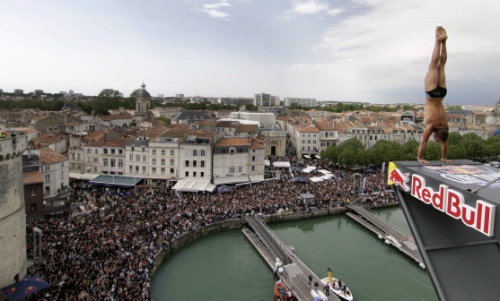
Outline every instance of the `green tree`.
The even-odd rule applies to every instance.
[[[167,125],[171,124],[171,119],[170,119],[166,117],[156,117],[155,119],[163,122]]]
[[[95,114],[105,115],[109,115],[109,110],[116,109],[123,105],[123,94],[117,90],[109,89],[103,89],[91,103],[92,109]]]

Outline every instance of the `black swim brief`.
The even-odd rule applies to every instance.
[[[443,98],[445,97],[447,93],[447,89],[442,87],[437,86],[436,88],[430,91],[427,91],[425,92],[427,97],[430,98]]]

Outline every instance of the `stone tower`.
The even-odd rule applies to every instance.
[[[142,121],[148,119],[150,113],[151,105],[151,97],[149,93],[145,88],[146,87],[144,83],[143,83],[140,90],[137,92],[136,97],[136,108],[135,115],[137,120]]]
[[[27,146],[26,136],[21,133],[17,133],[10,131],[1,131],[6,134],[6,138],[0,138],[0,175],[2,175],[2,181],[0,181],[0,252],[1,256],[0,265],[0,287],[4,287],[13,283],[15,278],[23,279],[26,274],[27,265],[26,244],[26,219],[24,197],[22,159],[22,153],[26,150]]]

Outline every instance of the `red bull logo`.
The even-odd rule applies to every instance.
[[[6,294],[12,295],[14,292],[15,294],[16,288],[14,287],[9,288],[6,292],[8,293]]]
[[[390,171],[389,176],[389,181],[390,181],[395,185],[400,187],[404,190],[409,192],[410,188],[408,184],[409,180],[409,174],[405,174],[401,172],[398,168],[395,168]]]
[[[481,200],[476,201],[475,207],[465,204],[464,196],[460,193],[452,189],[445,185],[441,184],[438,191],[435,191],[426,185],[425,178],[419,175],[413,174],[411,184],[411,195],[426,204],[431,205],[436,209],[450,216],[455,219],[460,220],[466,225],[490,237],[494,235],[495,206],[491,204]]]
[[[38,289],[34,286],[28,286],[25,290],[25,294],[27,295],[37,290]]]

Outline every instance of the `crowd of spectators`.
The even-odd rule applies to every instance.
[[[366,174],[365,189],[352,191],[352,185],[356,172],[335,170],[318,160],[318,169],[330,168],[335,176],[332,180],[315,183],[295,183],[285,179],[295,175],[285,169],[277,179],[254,184],[237,186],[232,193],[205,192],[195,193],[179,193],[173,190],[145,188],[128,190],[99,187],[73,186],[72,201],[96,204],[96,209],[85,214],[76,214],[61,218],[52,218],[30,224],[27,229],[28,254],[33,254],[32,238],[34,226],[43,231],[42,248],[43,259],[35,261],[27,272],[31,275],[38,274],[46,279],[52,286],[33,297],[38,300],[150,300],[149,284],[156,254],[181,235],[198,230],[202,227],[223,221],[243,218],[247,214],[274,214],[284,212],[298,212],[304,210],[314,210],[321,207],[342,206],[347,202],[363,202],[374,206],[394,201],[394,196],[385,190],[386,175],[379,173]],[[306,204],[296,197],[304,192],[315,195],[315,201],[311,204]]]

